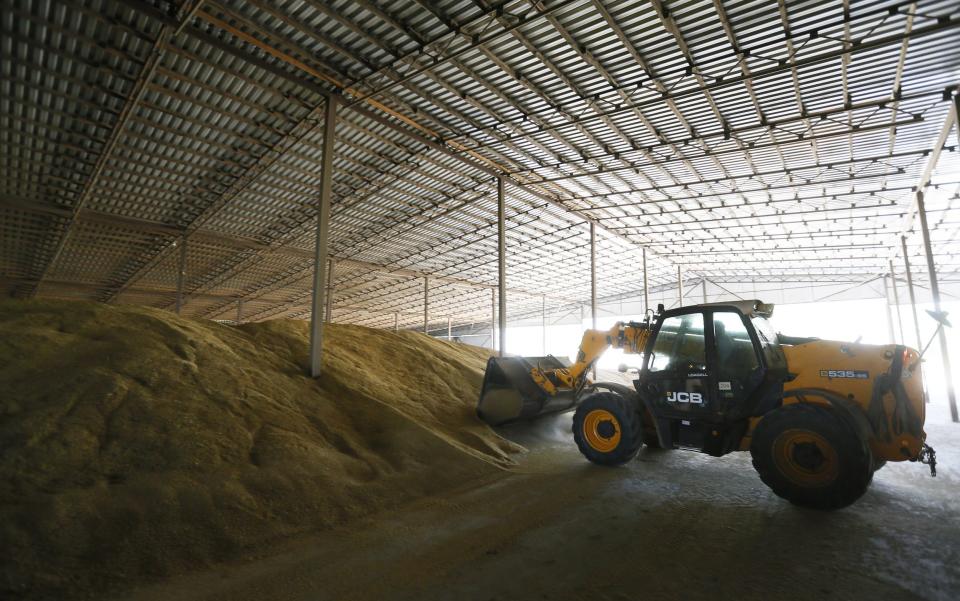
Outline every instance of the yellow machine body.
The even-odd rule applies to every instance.
[[[788,376],[783,384],[783,405],[803,402],[829,406],[839,404],[858,407],[861,429],[875,458],[888,461],[916,460],[926,439],[922,427],[925,416],[924,397],[919,355],[916,350],[894,345],[872,345],[805,338],[800,344],[780,344],[786,359]],[[650,319],[643,322],[619,322],[608,330],[588,330],[583,334],[575,363],[567,364],[552,357],[539,358],[507,357],[490,359],[478,410],[481,417],[492,424],[531,418],[546,413],[570,410],[576,407],[584,390],[594,387],[587,374],[600,356],[610,347],[621,349],[628,354],[643,354],[655,329]],[[895,358],[902,361],[900,387],[890,389],[875,399],[876,378],[890,370]],[[739,444],[741,450],[749,450],[752,432],[764,416],[760,415],[749,419],[749,426]],[[661,332],[657,335],[669,340],[673,333]],[[645,411],[647,420],[651,418],[649,411]]]
[[[883,420],[883,425],[872,423],[873,434],[867,440],[874,457],[889,461],[901,461],[916,458],[919,454],[925,438],[922,427],[925,417],[925,406],[919,354],[916,350],[894,345],[871,345],[822,340],[818,340],[794,346],[783,346],[789,372],[796,377],[784,384],[784,404],[800,402],[799,398],[789,395],[791,391],[810,389],[828,390],[858,406],[867,416],[874,415]],[[893,391],[888,391],[878,399],[873,399],[875,378],[889,369],[895,353],[902,353],[903,365],[900,380],[904,394],[900,400]],[[806,402],[829,404],[823,397],[811,396]],[[882,404],[882,412],[871,406],[875,401]]]
[[[817,509],[837,509],[853,503],[865,493],[876,471],[887,462],[914,461],[928,465],[932,476],[936,476],[936,452],[926,443],[924,393],[919,352],[901,345],[873,345],[787,336],[777,333],[769,322],[773,305],[748,300],[681,307],[656,313],[655,320],[617,324],[608,331],[587,330],[573,364],[554,358],[497,357],[489,360],[478,409],[480,417],[493,425],[573,409],[572,431],[579,450],[589,460],[600,465],[620,465],[632,459],[643,445],[692,450],[718,457],[734,451],[750,451],[754,468],[774,493],[796,504]],[[647,354],[632,387],[623,383],[590,382],[586,374],[607,348],[622,348],[626,354]]]

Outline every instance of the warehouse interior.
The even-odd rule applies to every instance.
[[[11,0],[3,3],[0,63],[0,446],[3,450],[1,596],[30,599],[541,599],[730,598],[951,599],[960,586],[960,435],[955,388],[960,336],[929,315],[960,315],[960,7],[956,0],[682,0]],[[829,338],[852,322],[865,343],[902,345],[923,352],[927,439],[940,455],[936,479],[914,461],[887,465],[858,504],[830,514],[795,508],[762,486],[745,452],[717,458],[645,448],[625,467],[604,470],[582,459],[572,438],[569,412],[492,429],[476,418],[475,407],[490,355],[576,356],[581,332],[689,305],[755,300],[774,304],[788,334]],[[598,363],[601,373],[628,384],[614,352]]]

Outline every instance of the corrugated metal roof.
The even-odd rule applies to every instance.
[[[617,299],[640,290],[642,253],[647,248],[653,287],[675,286],[677,267],[713,282],[855,282],[886,271],[903,232],[909,235],[911,254],[921,252],[906,216],[957,92],[960,69],[960,2],[766,2],[583,0],[509,2],[339,0],[142,2],[135,0],[20,0],[3,7],[0,67],[0,139],[3,193],[0,202],[0,279],[13,295],[61,296],[172,307],[184,243],[186,314],[233,320],[242,298],[244,319],[305,315],[309,308],[325,94],[342,95],[334,158],[331,256],[334,260],[334,319],[379,326],[413,326],[422,322],[424,276],[430,276],[430,315],[462,325],[490,320],[491,288],[497,284],[495,173],[507,177],[510,313],[539,312],[543,299],[574,306],[589,301],[589,220],[597,225],[600,296]],[[938,270],[946,283],[958,282],[958,144],[949,137],[927,193]]]

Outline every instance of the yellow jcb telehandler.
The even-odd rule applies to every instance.
[[[618,466],[634,457],[643,444],[669,449],[691,449],[715,456],[749,450],[759,476],[776,494],[796,504],[823,510],[847,507],[866,492],[875,471],[889,461],[917,461],[927,464],[935,476],[935,451],[925,443],[924,423],[925,411],[919,352],[901,345],[870,345],[783,336],[775,331],[770,322],[774,306],[757,300],[687,306],[650,315],[642,322],[618,323],[608,331],[588,330],[584,335],[575,364],[551,357],[494,357],[489,360],[478,407],[479,417],[494,425],[576,408],[572,429],[578,449],[593,463]],[[633,385],[589,381],[588,372],[609,346],[644,356]]]

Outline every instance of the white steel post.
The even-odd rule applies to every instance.
[[[929,283],[934,305],[934,310],[939,313],[941,309],[941,301],[939,287],[924,202],[924,195],[922,191],[917,191],[917,207],[929,275]],[[938,334],[949,406],[952,422],[960,422],[953,383],[953,378],[946,335],[943,327],[938,329]]]
[[[429,317],[429,277],[425,275],[423,279],[424,289],[424,303],[423,326],[423,332],[428,335]]]
[[[505,211],[505,187],[503,177],[497,177],[497,208],[498,230],[498,277],[499,299],[499,352],[502,357],[506,351],[507,310],[506,305],[506,268]]]
[[[642,250],[643,276],[643,284],[644,306],[644,313],[650,310],[649,297],[648,275],[647,266],[647,251],[645,246]]]
[[[899,333],[899,344],[905,344],[905,335],[904,331],[898,291],[897,287],[893,261],[892,259],[889,260],[890,280],[891,288],[893,295],[893,300],[897,318],[896,322]]]
[[[677,265],[677,272],[678,294],[678,306],[682,308],[684,301],[683,283],[681,267]]]
[[[329,259],[328,263],[327,286],[325,308],[325,321],[329,323],[332,319],[333,291],[333,280],[336,263],[334,259]]]
[[[321,375],[322,355],[322,344],[326,286],[329,224],[332,190],[332,177],[336,122],[336,115],[338,100],[336,96],[331,95],[326,98],[324,129],[322,147],[320,193],[318,219],[317,217],[314,275],[311,320],[310,355],[311,376],[316,378]]]
[[[913,319],[916,339],[916,348],[918,351],[922,350],[923,344],[920,330],[915,293],[914,289],[906,239],[906,236],[901,236],[901,245],[904,258],[905,272],[907,283],[908,293],[911,305]]]
[[[186,271],[187,241],[186,236],[180,238],[179,243],[180,246],[179,251],[176,287],[175,312],[178,316],[182,309],[184,298],[184,290]]]
[[[544,294],[542,297],[541,326],[542,336],[542,355],[546,356],[547,352],[546,347],[547,349],[546,340],[547,335],[546,306],[546,297]]]

